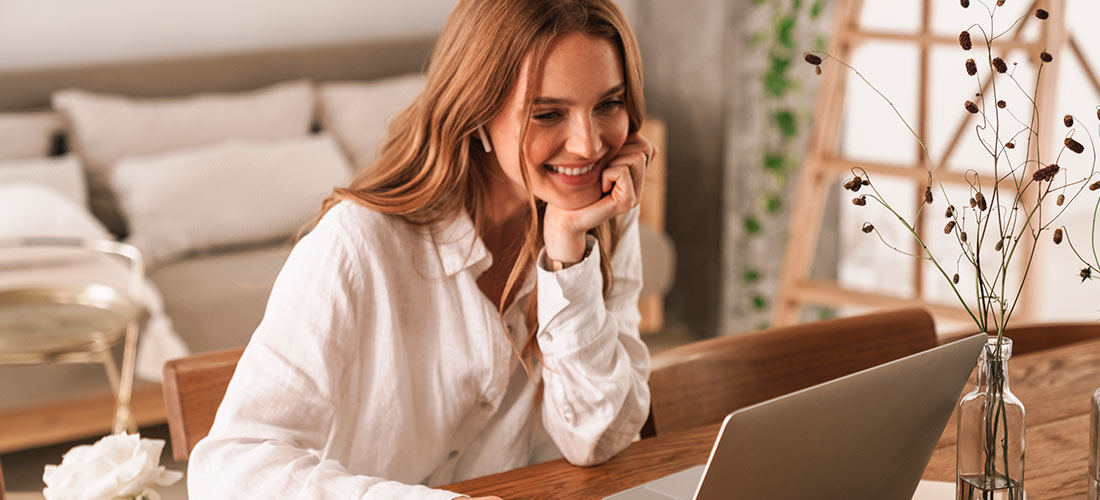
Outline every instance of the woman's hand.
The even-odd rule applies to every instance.
[[[575,210],[565,210],[548,204],[544,216],[544,241],[548,258],[563,263],[574,263],[582,260],[585,249],[585,235],[587,231],[612,218],[627,212],[637,206],[640,200],[648,163],[658,154],[657,148],[638,132],[629,136],[616,157],[612,159],[601,174],[601,189],[604,195],[591,205]]]

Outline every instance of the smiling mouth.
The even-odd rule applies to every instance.
[[[547,164],[542,167],[557,173],[568,176],[580,176],[589,173],[596,167],[596,163],[593,163],[586,166],[575,168],[561,167]]]

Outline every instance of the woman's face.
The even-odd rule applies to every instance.
[[[629,119],[625,106],[625,84],[619,50],[612,40],[578,32],[561,37],[552,44],[544,60],[542,80],[536,83],[531,115],[523,115],[530,64],[525,63],[517,82],[501,111],[488,123],[487,128],[495,157],[504,173],[520,193],[525,193],[518,155],[520,130],[524,120],[529,123],[524,149],[527,170],[535,197],[562,209],[572,210],[589,206],[601,197],[601,172],[619,151],[628,137]]]

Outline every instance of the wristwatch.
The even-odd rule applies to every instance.
[[[565,269],[582,261],[586,259],[589,255],[591,251],[591,247],[587,247],[582,257],[579,261],[570,263],[565,263],[552,259],[547,256],[546,258],[549,270],[555,272]]]

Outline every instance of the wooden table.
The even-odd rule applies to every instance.
[[[1010,363],[1010,388],[1025,404],[1027,415],[1025,482],[1029,500],[1085,498],[1088,460],[1089,407],[1091,395],[1100,385],[1100,340],[1013,357]],[[605,464],[588,468],[574,467],[562,459],[450,485],[443,488],[472,496],[496,495],[508,500],[533,499],[578,499],[599,498],[705,462],[717,433],[718,423],[636,442]],[[953,415],[924,474],[926,480],[955,481],[955,424]]]

